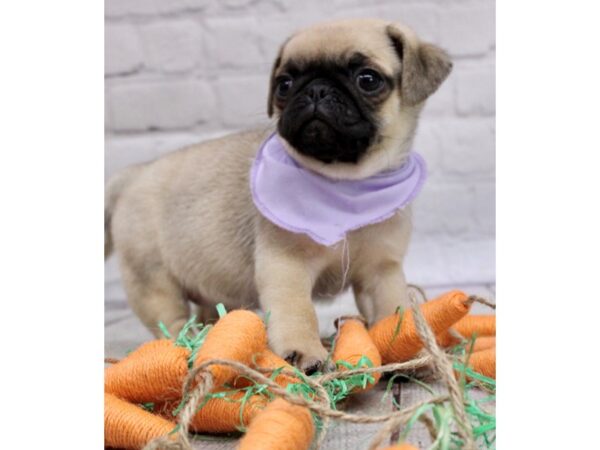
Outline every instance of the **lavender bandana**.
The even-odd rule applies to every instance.
[[[288,155],[277,135],[273,133],[261,146],[255,159],[251,170],[250,185],[254,203],[263,216],[281,228],[296,233],[303,233],[319,244],[330,246],[344,239],[347,232],[372,224],[384,221],[409,204],[420,191],[426,178],[426,166],[424,161],[418,154],[411,152],[406,161],[400,168],[360,180],[336,180],[324,177],[302,167]]]

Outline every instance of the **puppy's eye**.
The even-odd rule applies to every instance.
[[[286,96],[291,88],[293,84],[293,79],[289,76],[286,75],[279,77],[277,83],[276,92],[277,96],[281,97],[282,98]]]
[[[382,77],[375,70],[369,69],[362,69],[356,76],[356,82],[358,87],[363,91],[367,92],[372,93],[380,89],[383,85],[384,81]]]

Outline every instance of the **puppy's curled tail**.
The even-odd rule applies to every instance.
[[[139,171],[142,166],[133,166],[125,169],[112,176],[105,187],[104,225],[104,254],[105,260],[110,256],[113,250],[113,245],[111,229],[111,221],[114,210],[121,194],[126,187]]]

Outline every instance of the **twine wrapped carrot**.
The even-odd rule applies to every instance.
[[[496,336],[496,319],[495,315],[469,315],[456,322],[452,327],[465,338],[469,338],[474,334],[477,336]]]
[[[495,336],[482,336],[476,338],[471,349],[471,344],[467,344],[465,348],[467,352],[475,352],[481,350],[487,349],[495,346]],[[444,332],[437,336],[436,338],[438,345],[446,348],[455,346],[462,341],[456,337],[452,336],[449,332]]]
[[[220,319],[208,333],[204,342],[198,353],[194,364],[194,368],[208,360],[215,358],[235,360],[245,364],[250,364],[253,355],[266,349],[267,341],[266,329],[262,320],[257,314],[246,310],[235,310],[228,313]],[[231,380],[237,375],[233,367],[214,365],[209,368],[214,378],[214,385],[219,386]]]
[[[315,428],[310,411],[306,408],[291,404],[279,397],[271,403],[260,413],[254,419],[240,443],[238,450],[307,450],[310,446],[315,433]]]
[[[471,354],[468,363],[469,367],[476,372],[481,374],[489,378],[496,379],[496,348],[495,347],[479,351]]]
[[[134,405],[111,394],[105,392],[104,399],[104,434],[105,446],[110,447],[126,449],[141,449],[152,439],[167,435],[175,429],[176,424],[170,421],[146,411],[138,406]]]
[[[495,348],[496,342],[496,336],[483,336],[477,338],[474,342],[472,348],[468,344],[466,348],[467,352],[477,352],[493,348]]]
[[[247,427],[253,419],[267,404],[267,399],[259,395],[252,395],[246,398],[246,393],[241,391],[229,391],[225,390],[219,392],[224,394],[213,398],[204,403],[193,417],[190,423],[190,430],[194,432],[211,433],[226,433],[238,431],[242,427]],[[180,403],[176,401],[171,401],[161,404],[155,405],[154,411],[166,418],[172,418],[174,412]]]
[[[366,357],[371,362],[373,367],[381,366],[381,355],[369,333],[362,322],[356,319],[345,319],[339,328],[332,358],[340,370],[348,370],[346,364],[355,368]],[[381,376],[381,372],[372,374],[374,381],[366,385],[364,391],[368,390],[375,386]],[[360,366],[367,367],[367,363]],[[355,388],[354,391],[359,390]]]
[[[232,432],[248,426],[259,412],[266,406],[267,402],[266,398],[259,395],[253,395],[244,400],[244,392],[238,392],[227,398],[214,398],[209,400],[196,414],[193,418],[190,424],[190,430],[197,432],[219,433],[228,432]]]
[[[380,320],[370,329],[369,333],[380,353],[384,364],[395,362],[403,362],[412,358],[424,347],[415,326],[412,311],[408,310],[401,315],[397,313]],[[462,291],[451,291],[425,303],[420,307],[424,317],[434,334],[439,334],[445,331],[468,313],[472,302]]]
[[[445,331],[436,336],[436,341],[439,346],[445,348],[449,348],[458,345],[463,341],[458,336],[454,335],[449,331]]]
[[[187,349],[175,346],[171,340],[162,339],[148,342],[141,346],[119,362],[105,369],[105,391],[126,400],[136,403],[152,402],[179,398],[181,394],[181,386],[188,372],[187,359],[190,353]]]
[[[105,370],[105,392],[136,403],[180,401],[182,386],[188,373],[188,359],[191,353],[189,349],[177,346],[172,340],[155,340],[143,345],[121,361]],[[194,367],[213,358],[231,359],[247,364],[251,361],[252,355],[266,349],[266,331],[262,320],[254,312],[238,310],[233,311],[221,318],[207,334],[194,362]],[[219,402],[215,400],[211,406],[222,414],[210,415],[208,408],[198,414],[194,425],[198,430],[203,429],[207,431],[234,430],[244,416],[248,421],[255,412],[256,399],[250,399],[246,403],[249,407],[240,414],[240,405],[234,402],[229,404]],[[219,387],[234,378],[236,371],[229,367],[210,366],[214,386]],[[129,440],[144,444],[154,436],[149,437],[142,427],[137,435],[135,429],[128,434]],[[161,418],[142,410],[146,418]],[[130,406],[136,407],[125,402],[119,404]]]
[[[474,348],[470,351],[477,351],[489,348],[495,345],[496,324],[495,315],[468,315],[455,323],[451,328],[464,338],[471,339],[474,335],[476,338]],[[451,347],[460,343],[462,341],[457,337],[451,334],[448,330],[437,335],[436,339],[439,345],[443,347]]]
[[[253,356],[250,366],[255,369],[272,369],[265,374],[270,377],[277,369],[293,370],[293,366],[273,352],[267,348]],[[281,386],[284,387],[291,383],[297,383],[301,380],[286,374],[280,373],[275,376],[274,381]],[[235,380],[234,385],[237,388],[242,388],[254,384],[253,381],[245,377],[240,377]]]

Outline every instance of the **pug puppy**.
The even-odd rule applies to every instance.
[[[174,335],[190,316],[190,300],[200,306],[201,321],[214,319],[214,305],[221,301],[228,309],[260,307],[271,315],[268,321],[269,344],[275,352],[308,373],[320,369],[328,353],[321,343],[313,298],[333,296],[351,286],[359,312],[371,323],[394,312],[399,305],[407,303],[407,287],[402,265],[411,232],[410,207],[402,208],[385,220],[349,231],[342,242],[330,246],[317,242],[306,234],[289,231],[268,220],[256,207],[251,194],[249,174],[258,150],[272,130],[256,130],[236,134],[186,148],[149,163],[131,167],[114,176],[107,184],[105,202],[105,255],[116,249],[129,305],[149,329],[159,336],[157,324],[161,320]],[[424,102],[448,76],[452,65],[447,54],[436,46],[423,42],[406,26],[381,20],[349,20],[315,25],[292,35],[282,46],[272,69],[267,107],[269,116],[275,118],[278,138],[296,165],[326,180],[363,180],[401,167],[407,159]]]

